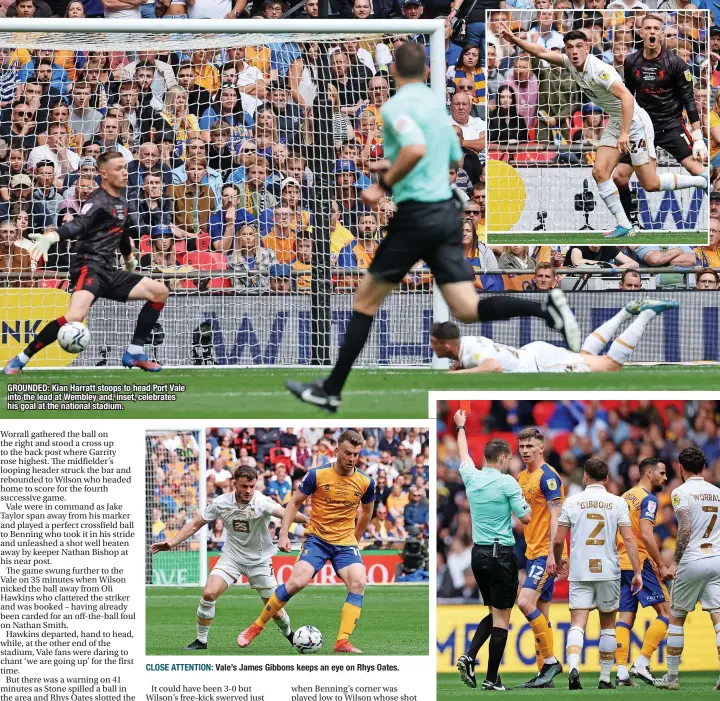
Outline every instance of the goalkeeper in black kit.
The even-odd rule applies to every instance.
[[[647,111],[654,128],[654,143],[669,153],[693,176],[707,174],[707,159],[708,153],[694,96],[693,74],[687,64],[673,51],[663,46],[663,22],[657,15],[649,14],[643,18],[641,29],[642,49],[627,56],[624,62],[624,83],[629,92],[633,94],[638,105]],[[633,172],[629,154],[625,154],[614,173],[613,180],[618,188],[623,209],[634,226],[639,227],[637,212],[631,213],[631,197],[629,182]],[[687,130],[682,111],[686,112],[691,131]]]
[[[3,374],[18,374],[35,354],[56,340],[60,328],[67,322],[83,322],[95,300],[101,297],[124,303],[130,300],[147,300],[140,312],[131,342],[122,358],[122,364],[130,369],[136,367],[149,372],[161,371],[161,365],[148,359],[143,348],[167,300],[168,290],[164,283],[135,273],[137,263],[128,233],[128,208],[124,193],[127,184],[128,172],[124,157],[119,152],[105,152],[98,157],[98,168],[102,179],[101,186],[90,195],[80,213],[56,230],[49,229],[43,234],[32,234],[33,244],[27,247],[33,261],[47,260],[48,250],[55,244],[70,239],[76,239],[70,271],[70,281],[73,291],[68,309],[64,316],[50,322],[43,328],[23,352],[13,358],[3,369]],[[125,262],[124,270],[115,269],[115,251],[119,248]]]

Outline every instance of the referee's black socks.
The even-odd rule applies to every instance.
[[[620,200],[623,210],[628,218],[631,219],[632,203],[632,194],[629,185],[622,187],[618,187],[618,189]]]
[[[489,656],[486,677],[489,681],[497,681],[499,668],[505,649],[508,636],[508,630],[503,628],[493,627],[490,638],[489,649]]]
[[[325,391],[331,396],[340,396],[342,390],[355,362],[365,345],[369,336],[374,317],[359,312],[354,310],[347,327],[335,366],[324,384]]]
[[[488,614],[485,618],[481,620],[477,627],[470,645],[467,652],[467,656],[472,660],[476,659],[480,649],[490,636],[493,629],[492,622],[492,614]]]
[[[518,317],[534,316],[542,319],[548,323],[555,324],[552,318],[539,302],[523,299],[519,296],[499,295],[494,295],[478,300],[478,321],[482,322],[501,321],[509,320]]]

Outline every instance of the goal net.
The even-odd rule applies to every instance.
[[[602,231],[615,229],[615,221],[601,199],[591,173],[599,142],[609,116],[579,88],[567,69],[552,66],[516,50],[516,46],[504,40],[499,33],[499,20],[505,20],[517,35],[550,49],[563,50],[563,35],[574,29],[582,30],[590,41],[592,54],[614,67],[623,79],[625,57],[642,48],[640,29],[643,12],[612,10],[568,10],[552,10],[489,12],[487,37],[488,149],[488,230],[498,232],[551,232]],[[707,123],[710,93],[708,51],[709,12],[701,10],[654,11],[662,20],[665,50],[674,51],[688,66],[688,71],[679,80],[693,83],[695,102],[704,127]],[[693,188],[671,192],[646,192],[633,175],[630,185],[634,210],[643,230],[702,232],[690,239],[698,243],[707,231],[708,197],[703,190]],[[658,171],[678,174],[686,172],[673,156],[656,144]],[[685,113],[679,135],[689,143],[690,126]]]
[[[266,364],[331,364],[352,311],[352,294],[369,264],[394,212],[390,198],[373,208],[364,207],[359,193],[375,179],[370,166],[383,157],[381,107],[396,90],[389,69],[398,43],[411,39],[426,43],[433,87],[444,92],[444,42],[442,21],[291,20],[146,22],[87,20],[17,20],[0,31],[3,79],[13,84],[14,96],[0,117],[0,209],[2,362],[21,351],[43,325],[66,311],[69,295],[69,271],[75,255],[73,241],[52,247],[47,263],[34,268],[19,242],[76,217],[99,182],[96,160],[106,150],[120,151],[128,165],[127,197],[133,243],[139,254],[140,272],[163,280],[172,293],[146,350],[163,365]],[[359,361],[362,365],[418,363],[419,345],[432,320],[432,279],[421,263],[408,275],[380,313],[369,343]],[[33,366],[117,366],[134,328],[140,304],[97,300],[88,316],[92,345],[78,356],[66,355],[55,343],[35,357]],[[430,351],[422,352],[421,363],[430,361]]]

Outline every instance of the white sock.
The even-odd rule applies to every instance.
[[[207,601],[201,598],[199,604],[197,611],[197,638],[200,642],[207,643],[210,626],[215,614],[215,603],[213,602]]]
[[[610,681],[610,672],[614,664],[616,647],[616,641],[615,628],[601,630],[599,644],[601,672],[600,673],[600,681]]]
[[[584,632],[582,628],[574,626],[568,631],[566,651],[566,658],[569,666],[569,670],[577,669],[584,642]]]
[[[625,680],[629,679],[629,674],[628,669],[626,665],[618,665],[617,672],[617,676],[619,680]]]
[[[650,660],[646,657],[641,654],[637,658],[634,664],[636,668],[646,668],[649,664]]]
[[[17,357],[23,365],[27,364],[29,362],[30,358],[30,357],[25,354],[24,352],[20,352],[17,356]]]
[[[608,357],[621,365],[627,362],[630,358],[641,338],[647,326],[656,315],[655,311],[649,310],[645,310],[639,314],[633,323],[628,326],[618,337],[612,344],[608,353]]]
[[[284,609],[281,609],[282,618],[280,619],[274,618],[272,619],[277,626],[280,632],[285,636],[289,635],[291,628],[290,617]]]
[[[597,184],[599,195],[615,218],[618,225],[630,229],[631,224],[622,207],[618,190],[612,179],[605,182]]]
[[[694,176],[687,173],[676,174],[670,173],[663,173],[659,175],[660,191],[670,191],[694,187],[699,188],[704,188],[708,185],[705,178],[701,176]]]
[[[144,349],[141,345],[130,344],[127,349],[127,352],[134,355],[140,354],[144,353]]]
[[[720,662],[720,623],[716,625],[715,624],[714,628],[716,635],[716,644],[718,652],[718,658]]]
[[[667,656],[668,676],[674,678],[678,676],[679,665],[684,645],[684,630],[682,626],[670,624],[668,630],[666,654]]]
[[[623,308],[614,316],[592,332],[585,340],[581,349],[594,355],[599,355],[607,344],[614,336],[620,326],[633,316]]]
[[[544,664],[553,664],[557,663],[557,658],[554,656],[550,656],[552,657],[544,658],[544,661],[543,659]]]

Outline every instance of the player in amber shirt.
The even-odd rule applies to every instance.
[[[667,480],[665,464],[653,456],[640,461],[639,468],[641,477],[638,485],[627,491],[623,496],[629,508],[633,536],[637,544],[642,572],[643,588],[633,596],[631,590],[632,568],[622,539],[618,538],[618,549],[621,571],[621,593],[618,622],[616,626],[617,651],[616,660],[618,667],[616,686],[635,686],[630,676],[642,679],[652,685],[653,677],[648,667],[650,659],[668,631],[669,597],[664,581],[670,578],[670,572],[663,564],[653,530],[658,508],[658,501],[655,494],[661,492]],[[638,608],[638,602],[644,607],[652,606],[658,615],[646,631],[641,652],[628,672],[630,636]]]
[[[275,614],[285,606],[292,596],[304,589],[329,559],[338,577],[345,583],[349,592],[342,610],[340,628],[333,652],[360,653],[349,641],[362,609],[366,575],[358,544],[372,516],[375,497],[375,484],[373,479],[354,467],[365,440],[362,435],[352,430],[345,430],[339,437],[335,460],[326,466],[309,470],[286,507],[286,514],[293,514],[289,518],[283,517],[278,544],[280,551],[290,552],[289,527],[301,504],[311,495],[319,494],[318,498],[313,498],[310,521],[305,530],[306,536],[301,552],[286,583],[276,589],[257,620],[238,636],[238,645],[243,648],[248,646]],[[356,516],[360,507],[361,511],[356,523]]]
[[[518,605],[530,624],[535,638],[539,674],[520,688],[544,688],[550,685],[554,676],[562,672],[562,667],[554,654],[553,635],[549,620],[549,608],[552,598],[557,567],[552,546],[557,531],[558,519],[564,496],[564,490],[558,473],[544,461],[544,436],[535,428],[526,428],[518,434],[520,456],[527,468],[518,475],[518,481],[532,510],[531,522],[525,526],[526,554],[526,577],[518,598]]]

